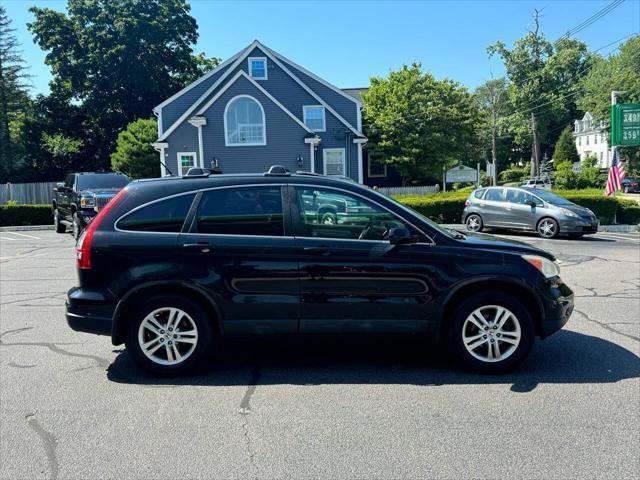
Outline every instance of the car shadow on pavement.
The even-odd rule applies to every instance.
[[[544,240],[535,232],[527,231],[511,230],[487,229],[481,233],[500,236],[521,237],[525,241],[528,239],[533,239]],[[559,236],[553,239],[545,239],[550,241],[557,240],[586,241],[593,242],[616,243],[616,239],[599,237],[592,234],[587,234],[579,238],[571,238],[567,235],[560,234]]]
[[[125,350],[119,350],[116,358],[106,371],[110,381],[121,383],[162,386],[172,385],[179,386],[187,385],[210,386],[295,384],[300,385],[345,384],[402,384],[432,386],[455,384],[511,384],[512,392],[528,392],[534,390],[538,384],[609,383],[640,376],[640,358],[629,350],[607,340],[570,331],[561,331],[543,341],[537,341],[528,359],[513,372],[501,375],[486,375],[471,373],[460,368],[439,348],[426,346],[426,342],[415,339],[397,338],[354,339],[339,338],[271,340],[226,342],[215,358],[192,375],[174,378],[156,378],[147,374],[135,365]]]

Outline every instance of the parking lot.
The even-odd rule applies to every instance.
[[[602,233],[580,240],[542,240],[532,235],[509,235],[552,251],[561,260],[562,276],[577,294],[575,312],[564,330],[535,345],[532,354],[519,370],[503,376],[484,376],[463,372],[451,365],[443,353],[417,340],[379,339],[365,341],[329,340],[231,343],[203,373],[187,378],[160,381],[146,376],[132,364],[122,346],[113,348],[108,338],[72,332],[64,320],[64,294],[76,281],[72,237],[48,231],[0,232],[1,306],[0,343],[0,475],[1,479],[46,478],[434,478],[507,477],[530,478],[637,478],[640,462],[640,234]]]

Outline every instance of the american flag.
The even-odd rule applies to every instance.
[[[618,158],[618,153],[615,149],[611,165],[608,176],[604,194],[609,196],[615,193],[616,190],[621,190],[622,188],[621,182],[625,179],[626,174],[624,164],[620,162]]]

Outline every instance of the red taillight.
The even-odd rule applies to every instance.
[[[79,238],[76,247],[76,254],[77,258],[76,265],[79,269],[92,269],[91,258],[91,247],[93,235],[108,212],[119,202],[126,192],[127,188],[125,187],[116,194],[102,209],[90,222]]]
[[[468,200],[466,200],[465,203],[465,207],[467,207],[471,205],[471,202]]]

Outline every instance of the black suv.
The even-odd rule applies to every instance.
[[[124,343],[136,363],[156,374],[176,375],[196,366],[223,337],[254,335],[389,334],[423,334],[427,339],[446,341],[453,354],[464,363],[484,372],[500,372],[514,366],[527,355],[536,336],[545,337],[564,326],[573,310],[573,293],[562,281],[553,255],[522,243],[444,229],[414,211],[367,187],[330,177],[283,173],[178,177],[130,182],[93,220],[76,243],[79,286],[68,291],[66,319],[73,330],[110,335],[115,346]],[[327,222],[323,207],[327,202],[344,206],[333,221]]]
[[[118,191],[129,183],[129,178],[123,174],[111,173],[83,172],[85,173],[73,173],[66,176],[65,182],[59,182],[54,189],[53,193],[52,204],[55,228],[57,233],[66,233],[67,225],[71,227],[76,240],[89,222],[111,198],[115,196]]]

